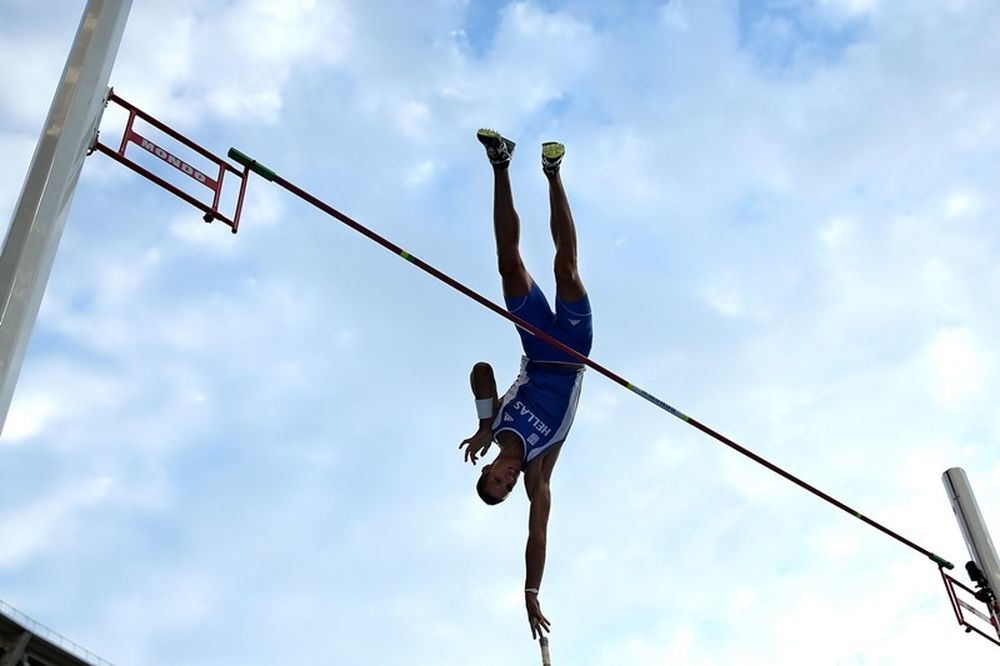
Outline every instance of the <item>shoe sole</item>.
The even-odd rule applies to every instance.
[[[487,128],[483,128],[477,131],[477,139],[485,145],[494,147],[499,145],[502,142],[503,138],[499,132]]]
[[[565,153],[565,147],[563,144],[556,142],[547,142],[542,144],[542,157],[547,160],[557,160],[563,157]]]

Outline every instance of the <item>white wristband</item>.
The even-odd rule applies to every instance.
[[[486,399],[478,399],[475,401],[478,415],[480,419],[484,419],[491,418],[494,414],[494,398],[488,398]]]
[[[537,588],[525,588],[525,593],[529,593],[533,594],[538,595],[539,591]]]

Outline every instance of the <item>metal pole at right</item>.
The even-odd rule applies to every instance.
[[[975,573],[974,582],[986,591],[990,599],[988,604],[995,629],[1000,638],[1000,560],[964,469],[955,467],[946,470],[941,477],[944,485],[974,566],[970,574]]]

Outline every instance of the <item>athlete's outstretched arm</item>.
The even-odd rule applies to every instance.
[[[492,443],[492,434],[491,429],[493,418],[498,405],[498,401],[495,377],[491,366],[484,362],[478,362],[473,367],[470,377],[470,382],[473,394],[477,402],[477,411],[480,401],[489,401],[488,416],[485,412],[480,415],[478,428],[475,434],[461,443],[459,448],[466,447],[465,460],[470,461],[475,465],[479,455],[484,455]]]
[[[530,494],[529,531],[525,555],[526,562],[525,595],[526,610],[533,638],[537,638],[550,630],[550,623],[541,611],[538,597],[545,564],[547,541],[547,526],[551,504],[551,496],[548,481],[541,479],[533,487]]]

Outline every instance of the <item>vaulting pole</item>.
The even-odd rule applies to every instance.
[[[866,516],[847,505],[680,411],[575,350],[560,342],[536,327],[489,300],[322,201],[235,148],[231,148],[228,153],[230,158],[257,174],[283,188],[421,269],[482,305],[571,356],[582,363],[713,438],[836,507],[929,558],[938,566],[953,569],[955,565]]]
[[[541,636],[539,639],[539,643],[541,652],[542,662],[542,666],[551,666],[551,660],[549,650],[549,641],[547,637]]]

